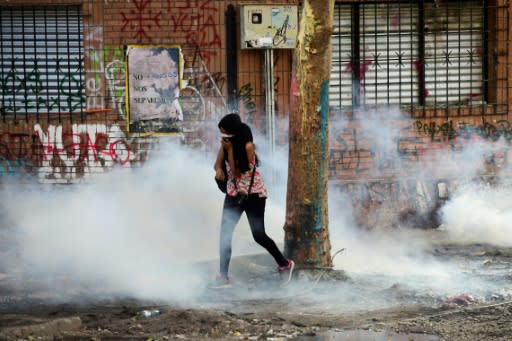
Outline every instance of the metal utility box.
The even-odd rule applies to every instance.
[[[241,25],[241,49],[290,49],[295,48],[298,28],[298,6],[294,5],[258,4],[252,5],[241,5],[240,21]]]

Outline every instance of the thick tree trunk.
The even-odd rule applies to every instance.
[[[331,39],[334,5],[334,0],[304,0],[298,36],[298,44],[295,54],[295,77],[292,89],[292,112],[290,116],[289,145],[289,161],[286,218],[285,227],[285,253],[301,267],[332,267],[331,250],[328,223],[328,163],[329,159],[328,130],[329,102],[328,98],[331,57]]]

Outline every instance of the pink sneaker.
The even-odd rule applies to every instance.
[[[281,275],[285,272],[288,271],[288,278],[286,282],[284,283],[287,284],[291,280],[295,264],[293,260],[288,260],[288,263],[284,266],[279,266],[278,269],[279,274]]]
[[[215,279],[214,281],[209,284],[209,287],[213,289],[219,289],[230,288],[231,286],[231,282],[229,278],[221,274],[218,274]]]
[[[288,263],[286,265],[278,267],[278,271],[279,273],[283,273],[285,271],[290,270],[290,272],[292,272],[294,268],[295,264],[293,260],[288,260]]]

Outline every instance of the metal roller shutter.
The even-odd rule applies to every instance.
[[[457,105],[470,103],[480,103],[482,98],[483,74],[483,67],[482,63],[484,47],[483,45],[484,13],[479,1],[466,1],[464,2],[446,3],[442,6],[437,7],[432,4],[425,5],[425,88],[426,94],[425,101],[426,105],[433,106],[439,104],[448,105],[452,104]]]
[[[352,39],[351,16],[351,6],[347,5],[336,5],[334,13],[334,29],[332,37],[332,56],[330,86],[330,107],[350,107],[352,104],[352,86],[351,63],[351,45]]]
[[[57,7],[0,7],[0,47],[2,52],[0,56],[1,106],[4,114],[29,113],[47,113],[78,112],[83,111],[85,101],[83,67],[83,28],[82,17],[78,6],[61,6]]]
[[[410,105],[418,102],[418,80],[417,75],[413,67],[418,58],[418,39],[415,33],[418,21],[417,12],[417,5],[411,4],[385,4],[383,5],[363,5],[360,13],[361,33],[360,37],[361,75],[361,93],[362,103],[367,105],[378,104],[403,104]]]
[[[330,105],[341,110],[360,105],[371,106],[387,104],[411,107],[421,105],[444,105],[474,102],[481,95],[484,75],[482,62],[483,56],[484,9],[480,1],[447,2],[437,6],[433,3],[413,2],[404,3],[364,4],[336,4],[334,15],[334,31],[332,37],[332,64],[330,88]]]

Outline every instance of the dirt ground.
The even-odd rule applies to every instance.
[[[232,289],[214,290],[205,288],[192,302],[167,302],[141,300],[95,291],[64,276],[49,278],[42,275],[28,278],[4,270],[0,275],[0,340],[201,340],[214,338],[224,340],[399,340],[510,340],[512,333],[512,299],[508,290],[512,273],[512,249],[483,245],[450,245],[436,244],[430,252],[432,257],[457,262],[470,281],[490,281],[493,286],[449,296],[437,289],[424,290],[410,285],[407,279],[386,279],[352,275],[342,271],[316,270],[296,270],[290,283],[274,273],[266,255],[238,257],[233,260],[234,273],[238,279]],[[140,316],[143,310],[158,310],[155,315],[148,317]]]

